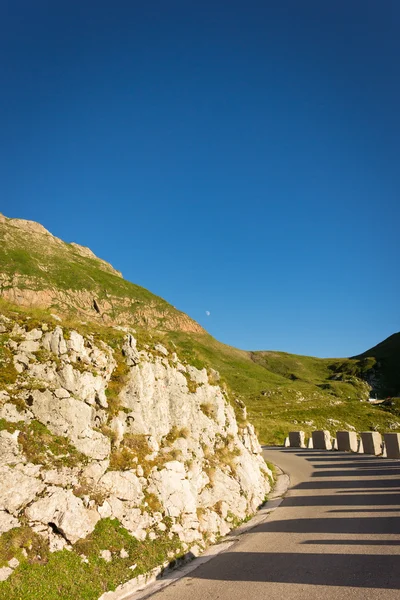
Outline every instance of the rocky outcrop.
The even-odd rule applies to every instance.
[[[35,524],[40,523],[46,526],[48,525],[53,527],[57,533],[62,535],[66,540],[72,544],[92,532],[97,522],[101,517],[97,510],[93,508],[86,508],[82,500],[74,495],[72,491],[57,487],[49,487],[46,491],[46,496],[38,500],[29,506],[25,512],[26,517]]]
[[[101,519],[116,518],[131,535],[141,540],[157,538],[161,533],[176,536],[186,545],[196,543],[199,548],[227,533],[233,524],[252,514],[263,501],[269,489],[269,471],[260,454],[260,449],[252,426],[247,423],[239,427],[227,394],[218,384],[219,374],[182,363],[162,345],[140,351],[132,331],[115,328],[112,335],[120,340],[113,348],[104,340],[43,322],[33,327],[2,317],[0,322],[5,353],[2,367],[11,377],[0,394],[0,499],[0,533],[25,523],[46,539],[52,551],[72,546],[90,534]]]

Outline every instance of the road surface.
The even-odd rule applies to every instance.
[[[290,488],[282,503],[265,522],[241,537],[236,544],[173,584],[152,596],[152,600],[373,600],[400,600],[400,462],[371,456],[312,450],[268,449],[264,451],[265,459],[280,466],[291,478]]]

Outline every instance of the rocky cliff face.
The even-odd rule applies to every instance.
[[[1,315],[0,323],[0,534],[22,526],[39,534],[52,552],[66,548],[74,550],[77,543],[91,534],[100,520],[116,518],[130,535],[139,540],[167,538],[184,551],[194,544],[201,548],[228,532],[232,526],[255,511],[269,491],[271,474],[262,458],[253,428],[245,421],[244,407],[236,406],[237,419],[216,371],[199,370],[181,362],[178,357],[159,344],[138,349],[133,329],[109,328],[104,336],[97,333],[84,335],[73,329],[61,328],[61,324]]]

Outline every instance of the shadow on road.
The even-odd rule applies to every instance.
[[[339,586],[390,589],[400,589],[400,556],[372,554],[365,555],[359,554],[330,554],[328,561],[325,554],[305,553],[279,553],[268,552],[260,554],[256,553],[227,552],[218,556],[207,565],[207,569],[198,569],[190,575],[196,578],[212,580],[272,582],[329,586]]]
[[[320,518],[311,519],[307,518],[297,519],[283,519],[285,520],[266,522],[257,528],[257,532],[278,532],[301,533],[324,533],[347,534],[400,534],[400,517],[370,517],[360,518],[354,517],[342,518]]]
[[[381,506],[394,506],[400,504],[399,494],[373,494],[353,493],[350,495],[335,495],[313,496],[298,496],[286,498],[283,505],[287,507],[302,506]]]
[[[400,540],[365,540],[343,539],[341,538],[336,540],[328,539],[312,540],[308,540],[301,542],[301,544],[312,545],[338,545],[342,546],[347,545],[360,546],[364,545],[377,546],[396,546],[400,545]]]
[[[273,517],[252,530],[251,535],[263,534],[266,539],[255,548],[267,548],[266,552],[244,552],[237,548],[219,555],[204,568],[197,569],[191,576],[195,578],[225,581],[248,581],[399,590],[400,588],[400,493],[400,463],[371,457],[341,453],[337,455],[316,451],[285,449],[282,453],[295,454],[312,464],[313,471],[307,480],[291,488],[288,494]],[[315,546],[316,552],[308,552],[307,546]],[[388,512],[398,512],[399,516],[392,516]],[[332,539],[320,535],[332,534]],[[316,507],[313,512],[307,507]],[[335,510],[336,505],[344,508]]]

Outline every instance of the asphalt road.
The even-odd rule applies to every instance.
[[[236,544],[173,584],[152,596],[152,600],[359,600],[400,600],[400,462],[371,456],[313,450],[269,449],[264,451],[265,458],[281,467],[291,477],[291,485],[282,503],[265,522],[241,537]]]

